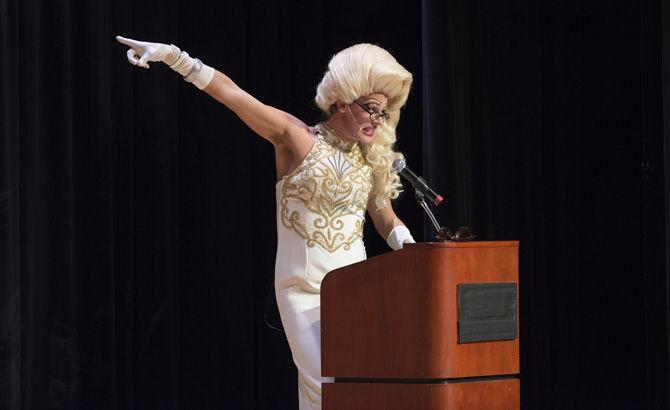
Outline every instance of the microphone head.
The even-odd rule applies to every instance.
[[[399,159],[395,159],[392,164],[393,169],[398,173],[400,173],[406,167],[406,163],[403,159],[397,158]]]

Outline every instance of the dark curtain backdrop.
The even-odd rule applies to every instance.
[[[1,167],[0,204],[0,409],[296,409],[296,375],[284,335],[264,323],[280,324],[271,294],[275,247],[274,158],[271,145],[255,136],[228,110],[156,62],[149,71],[130,66],[114,35],[175,44],[225,73],[258,98],[314,124],[321,118],[311,99],[331,54],[356,42],[375,42],[390,50],[415,76],[414,87],[398,129],[398,148],[447,199],[436,213],[444,225],[471,224],[482,239],[521,240],[521,356],[523,409],[659,409],[668,408],[668,366],[665,198],[662,85],[669,80],[662,33],[667,37],[668,7],[657,0],[531,2],[467,0],[345,3],[260,1],[218,2],[115,2],[0,0]],[[431,240],[433,233],[408,192],[394,206],[418,239]],[[369,256],[388,251],[369,223],[365,234]]]
[[[448,192],[442,220],[458,223],[470,222],[483,239],[520,239],[521,344],[522,404],[528,409],[668,409],[666,281],[661,96],[661,3],[652,1],[591,2],[587,1],[532,2],[526,1],[449,1],[423,3],[423,158],[428,179]]]

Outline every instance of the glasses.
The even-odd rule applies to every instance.
[[[384,110],[380,111],[376,111],[362,104],[357,101],[354,102],[358,105],[365,111],[369,114],[371,122],[372,121],[382,118],[380,119],[383,121],[387,121],[390,117],[390,115]]]
[[[462,226],[457,229],[455,233],[452,234],[451,230],[446,226],[441,228],[437,235],[437,239],[444,241],[449,240],[458,242],[462,242],[474,240],[476,237],[469,226]]]

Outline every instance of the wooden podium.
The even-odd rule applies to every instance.
[[[518,241],[497,242],[463,242],[406,244],[402,250],[390,252],[328,273],[322,283],[321,294],[322,376],[335,378],[335,383],[323,383],[323,410],[418,410],[422,409],[461,410],[518,410],[520,406],[518,314]]]

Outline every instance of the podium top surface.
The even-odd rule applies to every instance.
[[[519,241],[476,241],[458,242],[450,241],[448,242],[426,242],[410,243],[404,244],[404,248],[408,249],[417,248],[431,249],[438,248],[463,248],[486,247],[519,247]]]

